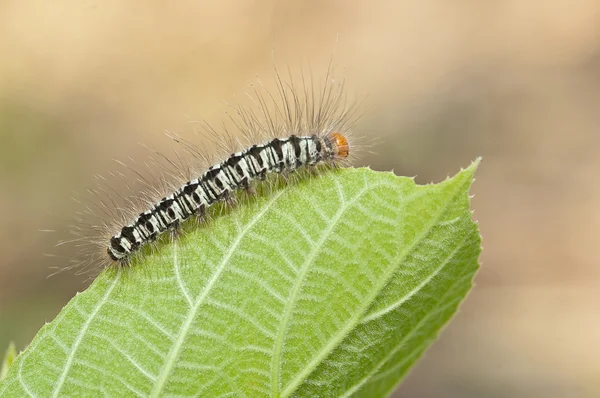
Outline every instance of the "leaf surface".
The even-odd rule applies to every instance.
[[[17,358],[0,386],[0,396],[68,396],[97,395],[126,396],[239,396],[243,397],[282,396],[387,396],[434,339],[467,294],[478,266],[481,239],[470,212],[468,191],[478,162],[441,184],[416,185],[412,179],[364,169],[342,169],[305,179],[246,201],[204,226],[193,228],[171,243],[167,242],[136,260],[130,269],[103,272],[88,289],[71,300],[53,322],[44,326],[28,348]]]

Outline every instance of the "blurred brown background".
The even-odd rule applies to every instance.
[[[57,260],[43,256],[62,235],[37,232],[41,229],[65,229],[72,214],[71,189],[81,192],[94,184],[93,173],[105,175],[116,166],[112,160],[145,155],[137,142],[164,143],[163,129],[184,134],[192,130],[189,118],[218,121],[229,108],[222,102],[244,93],[250,80],[272,77],[272,49],[278,66],[312,65],[313,71],[325,70],[339,34],[335,62],[348,81],[349,94],[367,98],[357,131],[378,142],[359,164],[416,177],[419,182],[439,181],[479,156],[484,156],[473,190],[473,207],[485,241],[481,268],[474,290],[456,318],[399,389],[398,397],[600,397],[600,270],[598,257],[600,200],[600,1],[535,1],[509,0],[475,1],[227,1],[133,2],[80,0],[0,2],[0,351],[13,338],[22,349],[77,291],[85,288],[85,278],[67,272],[46,280]]]

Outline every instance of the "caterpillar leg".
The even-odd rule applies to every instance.
[[[318,175],[318,166],[316,165],[309,165],[308,164],[307,169],[311,177]]]
[[[223,196],[223,199],[227,205],[232,206],[236,206],[237,204],[237,200],[235,196],[230,192],[226,192]]]
[[[197,224],[202,224],[206,222],[207,220],[207,216],[205,207],[202,204],[196,211],[194,215],[194,219],[196,220]]]
[[[255,196],[257,193],[255,185],[251,184],[248,184],[245,188],[245,189],[249,196]]]
[[[179,221],[176,221],[170,226],[169,231],[170,236],[171,240],[172,241],[176,240],[181,234],[181,225]]]

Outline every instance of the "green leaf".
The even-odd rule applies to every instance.
[[[54,321],[44,326],[10,369],[6,380],[0,383],[0,396],[18,396],[28,394],[39,396],[126,395],[154,396],[173,395],[223,396],[384,396],[390,393],[433,340],[470,289],[480,251],[480,236],[470,214],[468,191],[478,162],[441,184],[418,186],[410,179],[364,169],[343,169],[308,178],[246,201],[202,227],[193,228],[172,243],[166,242],[127,269],[103,272],[88,289],[71,300]]]
[[[8,346],[4,356],[4,358],[0,367],[0,381],[4,379],[8,373],[8,369],[13,362],[17,354],[15,343],[11,341]]]

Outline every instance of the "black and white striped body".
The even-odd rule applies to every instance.
[[[348,148],[346,138],[338,133],[331,133],[323,137],[316,136],[292,136],[282,139],[274,139],[262,145],[255,145],[243,151],[234,154],[219,164],[211,167],[197,179],[188,182],[172,194],[163,198],[147,211],[142,213],[132,222],[111,238],[107,253],[112,260],[126,263],[130,255],[166,231],[176,229],[183,221],[196,214],[201,214],[214,203],[224,200],[237,190],[247,188],[253,180],[262,179],[269,173],[291,172],[300,167],[333,161],[337,157],[347,157]],[[340,150],[340,143],[347,145]]]

